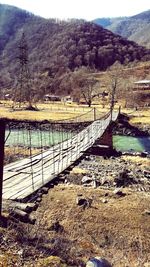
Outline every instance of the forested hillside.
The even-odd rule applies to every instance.
[[[19,72],[19,62],[18,58],[19,50],[18,46],[23,32],[25,33],[25,37],[28,45],[29,65],[31,72],[31,77],[34,78],[34,83],[38,89],[44,87],[46,92],[52,88],[56,92],[59,88],[59,80],[63,75],[83,66],[96,70],[105,70],[115,62],[118,61],[122,64],[126,64],[130,62],[150,59],[150,51],[142,47],[131,41],[129,41],[93,23],[86,22],[81,20],[59,21],[52,19],[48,20],[38,17],[16,8],[4,5],[0,5],[0,33],[1,37],[0,42],[0,84],[1,88],[11,88],[16,82]]]
[[[17,30],[18,30],[32,17],[33,16],[28,13],[15,7],[13,7],[5,5],[0,4],[0,52],[2,52],[5,46],[11,38],[14,38],[14,36]]]
[[[95,23],[102,26],[107,29],[111,30],[111,31],[124,37],[127,38],[147,47],[148,48],[150,48],[150,10],[149,10],[147,11],[146,11],[131,17],[113,18],[101,18],[94,20]]]

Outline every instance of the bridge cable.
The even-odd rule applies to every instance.
[[[44,169],[42,168],[44,168],[43,153],[43,141],[42,134],[41,125],[40,127],[40,145],[41,159],[41,167],[42,179],[42,183],[44,186]]]
[[[34,187],[35,189],[34,184],[34,176],[32,175],[34,175],[33,171],[33,167],[32,162],[33,164],[32,159],[32,142],[31,133],[32,129],[31,131],[31,127],[30,125],[28,132],[29,136],[28,134],[29,138],[29,146],[30,160],[31,173],[32,181],[32,187],[34,192]]]

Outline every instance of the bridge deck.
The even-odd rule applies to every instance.
[[[35,155],[30,158],[23,159],[9,164],[4,167],[3,190],[3,199],[23,199],[30,195],[37,190],[50,181],[69,166],[74,162],[89,148],[93,145],[98,138],[102,136],[108,126],[110,122],[110,114],[107,118],[96,121],[74,136],[70,139],[52,147],[48,150],[40,154]],[[113,112],[113,120],[116,120],[118,113]]]

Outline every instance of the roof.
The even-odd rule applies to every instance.
[[[45,97],[61,97],[58,95],[54,95],[46,94]]]
[[[134,84],[150,84],[150,80],[139,80],[141,81],[134,82]]]

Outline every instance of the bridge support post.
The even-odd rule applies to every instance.
[[[112,131],[113,127],[113,123],[110,123],[110,124],[105,131],[101,137],[97,139],[93,147],[92,153],[93,152],[99,155],[111,154],[113,151],[113,135]]]
[[[2,217],[2,197],[3,181],[3,172],[4,156],[4,151],[5,135],[5,121],[1,120],[0,123],[0,220]]]
[[[96,141],[92,147],[88,150],[88,153],[94,154],[95,155],[110,156],[114,154],[113,143],[113,123],[110,123],[110,124],[104,132],[102,136],[96,140]]]
[[[107,146],[110,148],[108,149],[113,149],[113,135],[112,130],[113,126],[112,128],[112,122],[107,128],[103,134],[100,138],[98,142],[99,145]]]

